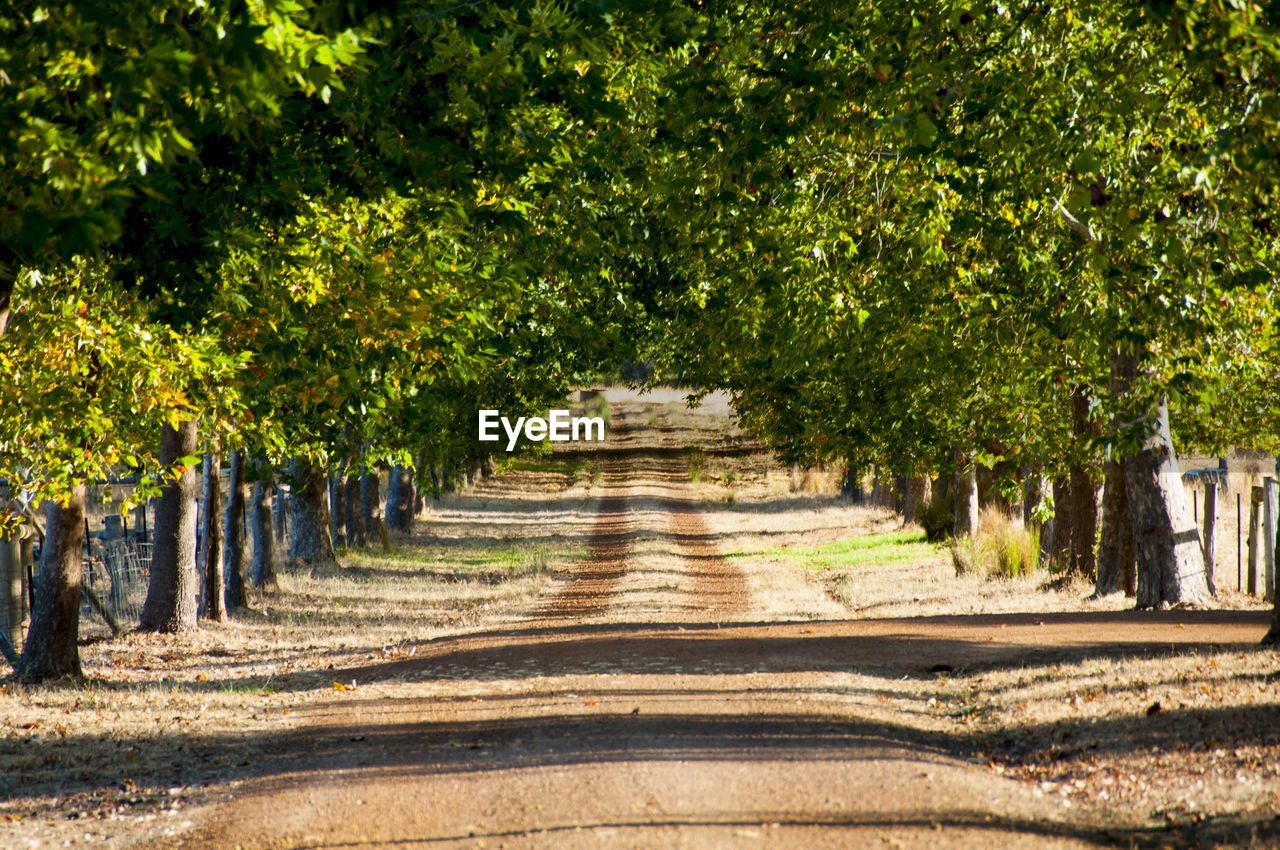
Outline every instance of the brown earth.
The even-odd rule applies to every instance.
[[[27,820],[0,825],[0,847],[144,839],[143,847],[847,847],[880,846],[1280,846],[1280,698],[1276,695],[1277,654],[1256,649],[1268,616],[1261,606],[1231,597],[1246,610],[1124,611],[1124,599],[1086,600],[1084,589],[958,577],[941,555],[849,574],[846,605],[827,594],[831,579],[777,554],[781,548],[899,530],[900,522],[888,513],[808,491],[810,478],[771,466],[759,448],[712,409],[633,399],[614,403],[609,443],[555,455],[566,469],[589,465],[595,483],[582,485],[582,472],[523,472],[491,480],[433,511],[414,558],[403,565],[364,560],[328,576],[282,577],[298,586],[262,602],[278,608],[314,596],[319,606],[304,614],[319,646],[293,635],[298,651],[285,653],[269,606],[263,636],[203,668],[142,636],[107,646],[106,657],[130,655],[145,661],[142,672],[95,660],[90,672],[118,679],[127,675],[213,680],[171,683],[158,693],[172,704],[195,693],[193,728],[147,736],[127,726],[108,731],[140,763],[155,754],[222,766],[178,783],[159,768],[144,790],[129,793],[156,800],[144,822],[120,821],[122,832]],[[133,684],[103,694],[0,694],[0,706],[57,705],[70,729],[19,732],[56,755],[94,737],[73,723],[110,720]],[[500,574],[458,572],[479,546],[505,553],[508,543],[582,552],[576,561],[551,556],[552,578],[523,577],[524,598]],[[432,622],[369,607],[356,594],[385,580],[406,610],[426,611]],[[121,785],[116,762],[65,787],[100,789]],[[689,445],[705,452],[706,470],[691,483]],[[254,715],[252,723],[223,721],[219,704]],[[265,688],[238,703],[228,686]],[[409,609],[412,587],[430,587],[419,608]],[[345,581],[341,596],[322,596],[325,582]],[[466,598],[465,609],[448,606],[444,595]]]
[[[1161,844],[1171,835],[1162,827],[1081,813],[1062,801],[965,758],[943,723],[924,721],[937,701],[912,684],[931,674],[1204,649],[1252,648],[1265,629],[1264,612],[1051,613],[784,622],[753,619],[746,575],[727,560],[683,483],[682,458],[664,445],[630,446],[645,429],[616,412],[617,446],[602,459],[603,485],[585,558],[527,624],[434,640],[409,658],[334,670],[335,682],[445,684],[447,696],[345,693],[306,712],[298,732],[271,743],[270,774],[246,783],[176,847],[627,846],[935,846]],[[626,621],[623,579],[646,565],[632,552],[640,534],[631,516],[659,488],[656,509],[666,515],[665,542],[689,577],[681,605],[663,621]]]

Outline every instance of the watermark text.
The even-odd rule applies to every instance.
[[[500,427],[507,437],[506,452],[514,451],[522,432],[527,440],[537,442],[548,439],[554,442],[571,441],[603,441],[605,437],[605,420],[601,417],[574,417],[565,409],[551,409],[547,418],[537,417],[518,417],[514,423],[495,409],[480,409],[478,417],[478,440],[483,441],[501,441]]]

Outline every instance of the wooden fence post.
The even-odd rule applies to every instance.
[[[1262,487],[1254,486],[1251,491],[1248,543],[1248,562],[1246,576],[1246,592],[1250,595],[1258,595],[1261,575],[1262,555],[1261,537],[1262,529],[1262,514],[1260,507],[1264,499],[1264,491]]]
[[[1203,541],[1206,576],[1209,589],[1211,594],[1217,595],[1215,573],[1216,539],[1215,529],[1216,517],[1216,506],[1218,482],[1216,476],[1206,476],[1203,528]]]

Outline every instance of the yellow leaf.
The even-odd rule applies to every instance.
[[[334,680],[333,685],[334,691],[343,692],[349,690],[348,686]]]

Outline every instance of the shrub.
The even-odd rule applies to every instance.
[[[826,495],[836,495],[840,493],[844,475],[843,468],[834,464],[824,464],[819,466],[803,468],[798,465],[793,465],[790,474],[789,491],[794,492],[810,493]]]
[[[940,542],[947,539],[953,528],[953,500],[949,495],[943,496],[935,494],[921,511],[918,520],[925,532],[926,539],[930,542]]]
[[[1038,533],[1025,527],[998,507],[987,507],[980,513],[977,536],[950,540],[949,544],[957,574],[976,573],[989,577],[1016,577],[1031,573],[1038,567],[1039,547]]]

